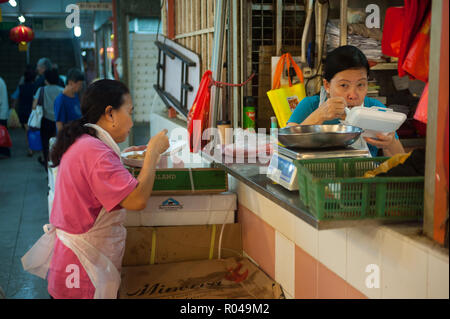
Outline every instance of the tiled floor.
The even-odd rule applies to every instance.
[[[47,173],[37,160],[37,155],[26,157],[26,142],[24,130],[20,129],[9,130],[14,145],[11,150],[12,156],[8,159],[0,159],[0,217],[0,286],[8,298],[49,298],[46,281],[28,273],[23,270],[20,259],[43,233],[43,225],[48,223],[47,194]]]
[[[49,298],[46,281],[23,270],[20,259],[44,232],[42,226],[48,222],[48,203],[47,196],[48,188],[47,173],[37,161],[37,154],[30,158],[26,156],[26,137],[23,129],[15,129],[9,131],[13,142],[12,155],[10,159],[0,159],[0,283],[0,287],[4,292],[7,298],[24,298],[28,299]],[[134,135],[135,145],[147,144],[149,136],[149,123],[143,123],[134,125]]]

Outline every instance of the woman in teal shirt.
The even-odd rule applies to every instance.
[[[370,107],[374,106],[385,107],[382,103],[375,99],[370,98],[366,96],[368,88],[368,75],[370,68],[367,59],[363,53],[356,47],[347,45],[339,47],[329,53],[324,66],[323,85],[322,91],[324,90],[323,94],[310,97],[306,97],[299,103],[288,121],[288,126],[299,125],[338,124],[340,119],[345,120],[345,107],[361,106]],[[404,153],[403,147],[396,134],[392,133],[387,135],[377,134],[377,138],[364,138],[368,144],[372,156],[376,156],[380,147],[385,156],[391,156],[398,153]]]

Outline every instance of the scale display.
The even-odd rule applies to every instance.
[[[284,157],[279,154],[274,153],[268,168],[267,176],[271,179],[286,188],[290,190],[298,190],[297,175],[297,169],[292,160]]]

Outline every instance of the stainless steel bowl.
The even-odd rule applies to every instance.
[[[300,148],[314,149],[338,147],[344,147],[353,143],[356,141],[363,131],[361,128],[353,126],[339,124],[341,125],[304,125],[292,126],[283,128],[278,131],[278,141],[287,147]]]

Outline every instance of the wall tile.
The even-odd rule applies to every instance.
[[[283,288],[286,291],[292,296],[296,295],[295,294],[295,244],[277,231],[275,233],[275,279]]]
[[[238,184],[238,202],[243,205],[253,212],[259,217],[293,242],[295,239],[295,216],[291,213],[255,191],[243,183]]]
[[[296,245],[295,248],[295,298],[300,299],[314,299],[318,297],[318,261],[304,250]]]
[[[406,240],[394,235],[386,231],[383,237],[382,250],[381,272],[382,284],[382,298],[390,299],[395,298],[408,299],[423,298],[427,298],[427,252],[412,245]]]
[[[292,295],[288,294],[290,293],[284,289],[283,288],[283,292],[284,294],[286,299],[295,299]]]
[[[318,299],[345,299],[347,296],[347,288],[348,284],[339,276],[322,264],[318,262]]]
[[[318,239],[319,231],[308,224],[299,218],[294,216],[295,236],[295,244],[305,251],[311,256],[317,259],[318,257]]]
[[[275,230],[243,205],[239,204],[238,207],[238,220],[242,225],[242,237],[243,249],[273,280],[275,277]]]
[[[351,285],[347,285],[347,298],[350,299],[367,299],[368,297],[358,290],[352,286]]]
[[[346,259],[347,249],[346,247],[347,243],[347,228],[342,229],[324,230],[318,231],[318,260],[332,271],[338,275],[345,280],[346,278],[346,269],[347,257]]]
[[[448,260],[446,262],[440,258],[438,258],[432,254],[428,254],[428,278],[427,297],[434,299],[449,299],[449,265]]]
[[[370,298],[381,298],[381,287],[382,283],[381,279],[381,252],[382,240],[384,233],[379,227],[356,227],[352,228],[348,228],[347,239],[347,279],[348,283]],[[375,270],[379,275],[379,288],[374,287],[369,289],[366,285],[366,280],[369,275],[375,275]],[[372,264],[378,266],[378,270],[369,269],[369,272],[366,272],[366,267]]]

